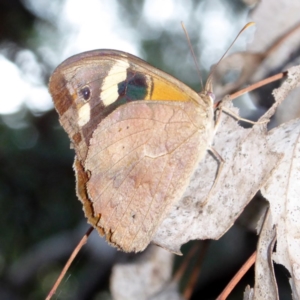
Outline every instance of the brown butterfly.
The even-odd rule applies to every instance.
[[[198,94],[183,83],[166,73],[153,67],[144,61],[130,54],[113,50],[95,50],[71,57],[58,66],[51,77],[49,87],[61,124],[69,135],[76,153],[74,168],[77,179],[77,195],[83,204],[85,214],[90,224],[113,245],[126,252],[141,251],[149,244],[157,228],[173,204],[180,200],[198,163],[203,157],[213,138],[214,120],[212,85],[209,79],[203,91]]]

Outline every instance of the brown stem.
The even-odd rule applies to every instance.
[[[232,279],[221,293],[216,300],[225,300],[231,292],[233,289],[241,279],[254,263],[256,259],[256,250],[249,258],[241,268]]]
[[[197,260],[195,264],[195,267],[191,275],[189,282],[184,291],[183,294],[184,299],[190,299],[190,297],[191,297],[198,279],[204,258],[207,251],[209,245],[209,241],[204,241],[203,244],[203,248],[202,248]]]
[[[237,92],[230,95],[230,99],[232,100],[246,93],[256,89],[262,86],[263,86],[287,76],[287,72],[282,72],[280,73],[262,80],[247,87]]]
[[[65,275],[74,259],[77,255],[80,250],[87,241],[88,238],[94,228],[92,227],[90,227],[76,247],[73,251],[67,262],[64,267],[55,283],[47,296],[45,300],[50,300],[51,298],[55,293],[57,289]]]

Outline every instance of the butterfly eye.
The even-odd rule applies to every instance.
[[[84,100],[87,100],[85,101],[89,100],[90,96],[90,88],[87,86],[86,86],[80,90],[80,92]]]

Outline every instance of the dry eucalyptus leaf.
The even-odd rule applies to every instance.
[[[282,86],[274,91],[274,98],[281,102],[285,101],[278,108],[278,115],[276,111],[276,120],[280,123],[289,119],[293,117],[300,117],[300,87],[299,89],[300,83],[300,66],[296,66],[288,69],[288,80],[284,82]]]
[[[213,146],[225,161],[217,182],[207,199],[207,196],[216,177],[218,166],[218,162],[211,154],[207,153],[205,159],[199,163],[196,171],[192,177],[189,185],[181,200],[173,206],[167,217],[163,221],[155,235],[153,242],[179,255],[181,245],[193,239],[218,239],[231,227],[244,208],[256,193],[264,184],[277,166],[283,156],[282,149],[274,148],[269,135],[274,136],[274,131],[267,133],[265,124],[258,124],[249,129],[245,129],[239,126],[234,118],[223,113],[221,117],[221,123],[214,139]],[[279,104],[283,101],[290,91],[299,84],[300,66],[288,69],[288,78],[274,94],[276,102],[260,120],[266,120],[271,118]],[[281,128],[279,126],[278,131],[279,137]],[[228,107],[231,108],[231,103],[227,103]],[[201,204],[208,199],[205,205]]]
[[[225,161],[218,180],[205,205],[201,204],[206,200],[206,198],[216,177],[218,167],[218,163],[212,155],[207,153],[205,159],[201,161],[195,173],[192,177],[189,185],[183,197],[177,204],[173,206],[167,217],[162,223],[155,235],[153,242],[175,253],[180,253],[180,248],[182,244],[194,239],[218,239],[231,227],[244,208],[247,204],[266,181],[277,164],[280,158],[267,144],[267,132],[265,124],[259,124],[250,129],[245,129],[239,126],[234,118],[223,113],[221,117],[221,123],[218,128],[214,141],[213,147],[222,157]]]
[[[252,299],[259,300],[268,300],[266,299],[274,300],[279,299],[277,286],[275,277],[274,272],[272,257],[271,257],[276,237],[276,232],[275,228],[272,223],[271,218],[269,210],[265,216],[263,226],[259,238],[257,256],[255,266],[255,281],[254,294]]]
[[[284,245],[284,254],[288,256],[289,250],[286,241],[287,234],[290,229],[293,233],[296,228],[287,228],[285,225],[288,215],[287,211],[289,201],[287,195],[290,188],[290,183],[296,180],[291,173],[291,166],[293,163],[294,147],[296,147],[300,128],[300,120],[295,120],[275,128],[268,133],[268,145],[283,156],[274,172],[262,190],[263,195],[270,201],[270,208],[263,224],[257,248],[257,257],[255,267],[255,286],[252,290],[252,296],[244,299],[279,299],[276,280],[274,276],[272,257],[273,248],[276,236],[276,227],[278,234],[278,240],[277,253],[282,247],[278,245]],[[291,68],[288,72],[288,77],[279,89],[274,91],[276,103],[269,111],[268,118],[273,114],[276,107],[282,103],[291,91],[299,85],[300,77],[300,66]],[[298,299],[298,295],[296,282],[292,279],[292,287],[295,298]]]
[[[279,166],[262,190],[264,197],[269,201],[273,224],[277,226],[277,247],[276,254],[273,255],[273,259],[277,262],[285,266],[289,271],[291,275],[291,284],[294,288],[294,299],[299,299],[300,293],[300,206],[299,202],[300,188],[300,145],[299,141],[300,127],[300,120],[296,119],[279,127],[271,131],[269,137],[270,143],[274,148],[274,150],[284,152],[284,157]]]
[[[120,299],[125,300],[138,299],[142,300],[157,299],[168,299],[166,298],[155,298],[161,296],[164,290],[169,290],[169,283],[171,279],[173,264],[173,259],[174,255],[163,249],[153,245],[152,245],[134,261],[130,263],[122,264],[117,264],[113,267],[110,285],[110,288],[114,299],[116,300]],[[178,299],[180,299],[178,294]]]
[[[291,0],[280,0],[276,1],[268,0],[260,2],[250,16],[251,21],[255,22],[257,29],[252,42],[248,47],[248,51],[253,52],[263,52],[275,45],[280,37],[282,37],[299,23],[300,2]],[[270,71],[278,68],[282,69],[286,61],[288,61],[294,51],[298,49],[300,45],[300,38],[299,36],[300,28],[297,31],[290,35],[279,46],[275,48],[275,51],[270,51],[265,60],[258,71],[254,76],[253,81],[259,80],[267,75]],[[284,66],[287,68],[291,66]]]
[[[215,71],[216,85],[216,95],[219,97],[235,91],[242,87],[244,84],[256,82],[267,76],[270,72],[274,73],[292,66],[285,63],[290,62],[294,54],[300,46],[300,39],[299,41],[300,29],[299,18],[300,4],[299,0],[279,1],[265,0],[258,3],[253,11],[250,15],[249,20],[254,21],[256,25],[256,29],[253,40],[247,47],[247,51],[235,53],[227,57],[223,60]],[[229,79],[230,83],[223,82],[223,78],[230,78],[233,70],[240,75],[234,77],[238,79]]]
[[[300,291],[300,209],[299,201],[300,189],[299,181],[300,177],[300,145],[299,141],[300,125],[300,119],[296,119],[271,130],[268,137],[268,144],[276,151],[283,153],[284,155],[278,167],[262,189],[263,196],[270,202],[270,209],[272,220],[272,224],[276,226],[277,232],[277,244],[276,253],[273,254],[273,259],[287,268],[291,275],[290,283],[292,288],[294,299],[299,299]],[[300,66],[296,66],[288,70],[288,78],[281,87],[274,91],[274,97],[278,103],[282,102],[289,94],[294,89],[300,85]]]
[[[285,100],[289,95],[293,91],[300,86],[300,65],[298,66],[294,66],[287,70],[288,77],[283,83],[280,88],[276,89],[273,91],[273,95],[275,99],[275,103],[269,110],[265,115],[269,118],[274,115],[277,109],[281,106],[285,104],[284,102]]]
[[[256,30],[253,41],[248,47],[248,51],[263,52],[276,42],[277,39],[296,25],[299,21],[300,2],[297,0],[279,0],[275,1],[271,0],[264,0],[259,3],[250,15],[250,20],[255,22],[257,30]],[[269,68],[273,69],[282,65],[282,62],[287,60],[287,59],[296,48],[300,46],[300,41],[299,39],[300,31],[298,31],[288,38],[275,52],[270,55],[266,61],[265,68],[265,73]]]
[[[269,48],[272,44],[276,44],[276,40],[293,29],[299,27],[284,40],[276,50],[271,52],[256,73],[252,80],[257,81],[267,76],[271,70],[275,70],[276,73],[283,70],[300,63],[299,57],[300,39],[299,40],[300,32],[299,20],[300,2],[297,0],[278,0],[280,1],[265,0],[260,3],[250,16],[250,19],[256,23],[257,27],[253,41],[249,47],[249,51],[264,51]],[[298,100],[300,96],[300,89],[294,91],[291,95],[285,99],[284,105],[280,106],[276,112],[276,116],[277,125],[300,116],[300,103]]]
[[[300,88],[299,88],[292,91],[291,92],[285,100],[283,104],[279,106],[275,116],[277,124],[281,124],[295,118],[299,118],[300,116],[300,100],[299,102],[300,96]]]

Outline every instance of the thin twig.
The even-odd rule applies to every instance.
[[[197,280],[199,276],[201,267],[202,267],[202,263],[204,259],[206,253],[210,242],[206,240],[206,241],[203,242],[203,246],[195,264],[195,267],[192,273],[188,284],[185,289],[183,293],[183,298],[186,299],[190,299],[194,290]]]
[[[88,238],[94,228],[91,226],[82,238],[81,240],[73,251],[67,262],[64,267],[59,276],[45,300],[50,300],[53,295],[55,294],[57,289],[65,275],[74,259],[77,255],[80,250],[87,241]]]
[[[225,300],[237,284],[254,263],[256,259],[256,250],[249,258],[241,268],[231,280],[225,288],[221,293],[216,300]]]
[[[230,95],[230,99],[232,100],[246,93],[256,89],[260,87],[268,84],[275,81],[287,76],[287,72],[282,72],[280,73],[262,80],[247,87],[237,92]]]
[[[199,247],[199,243],[196,243],[189,251],[185,258],[183,262],[174,275],[172,281],[177,282],[181,281],[180,280],[183,276],[193,255],[196,253],[200,246]]]

